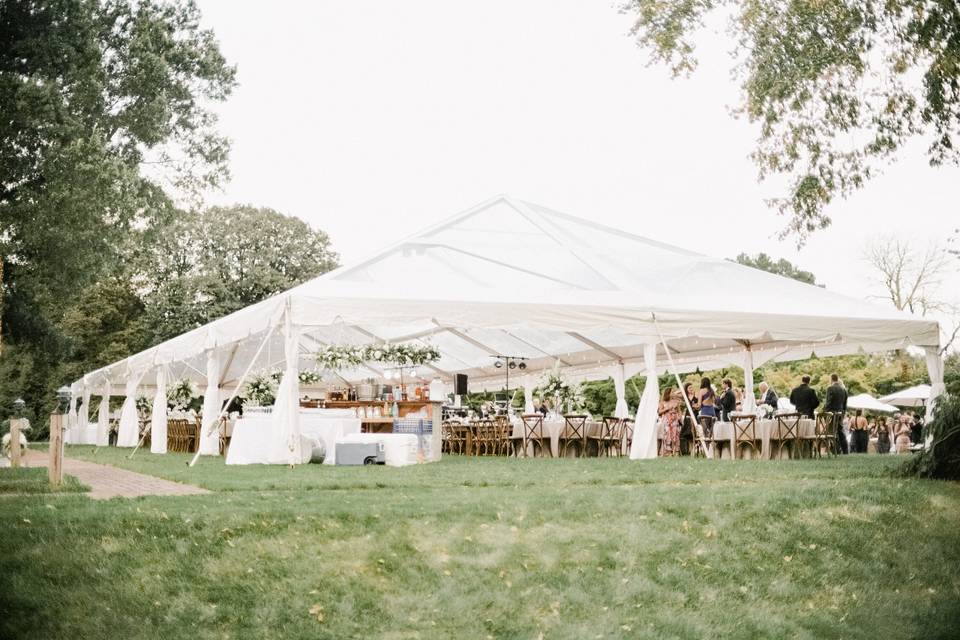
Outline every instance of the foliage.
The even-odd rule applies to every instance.
[[[944,382],[947,393],[955,397],[960,397],[960,352],[955,352],[946,356],[944,363]]]
[[[306,222],[268,208],[237,205],[232,207],[214,207],[199,213],[183,213],[169,226],[157,232],[132,260],[140,266],[136,278],[142,286],[146,319],[152,341],[157,342],[170,338],[232,312],[260,301],[337,267],[337,254],[331,250],[329,237],[325,232],[312,229]]]
[[[544,400],[555,405],[554,409],[558,411],[581,411],[585,406],[585,400],[581,385],[567,381],[558,364],[553,369],[545,372],[542,376],[536,392],[543,396]]]
[[[377,362],[393,364],[400,366],[413,366],[436,362],[440,357],[439,349],[431,345],[421,346],[410,344],[381,344],[377,345],[328,345],[318,350],[315,357],[319,366],[332,371],[357,367],[366,362]]]
[[[88,491],[90,489],[79,482],[75,476],[65,474],[61,486],[54,487],[50,484],[46,468],[23,468],[8,468],[0,469],[0,495],[8,497],[12,494],[24,494],[35,495],[53,493],[75,493]]]
[[[741,253],[736,257],[735,261],[740,264],[751,267],[813,285],[817,285],[815,275],[811,272],[803,270],[784,259],[775,260],[765,253],[761,252],[754,257],[749,256],[745,253]]]
[[[184,378],[176,382],[167,389],[167,400],[172,409],[178,411],[183,411],[187,410],[198,396],[197,388],[191,380]]]
[[[192,2],[64,0],[42,3],[0,2],[0,237],[0,318],[4,348],[0,371],[0,411],[8,412],[13,398],[22,394],[33,416],[45,415],[51,391],[79,370],[97,367],[105,360],[143,345],[126,292],[113,302],[103,289],[117,290],[113,277],[125,282],[123,260],[154,229],[161,227],[176,213],[161,184],[173,184],[179,193],[188,197],[202,187],[218,184],[226,174],[227,142],[217,134],[214,108],[234,87],[234,71],[223,58],[211,31],[201,29],[199,11]],[[87,340],[98,321],[103,323],[104,340]],[[109,316],[122,307],[126,323],[114,323]],[[102,311],[91,300],[99,297],[108,304]],[[86,319],[85,304],[96,314]],[[99,292],[93,283],[105,284]]]
[[[311,385],[316,384],[322,381],[322,377],[320,373],[316,371],[305,370],[298,373],[298,383],[304,385]],[[270,374],[270,378],[276,383],[278,384],[282,381],[283,371],[279,370]]]
[[[784,234],[796,234],[799,241],[831,222],[824,210],[835,197],[845,197],[863,186],[883,164],[893,159],[911,139],[925,139],[931,165],[956,164],[960,158],[957,138],[960,121],[960,8],[954,0],[860,0],[836,0],[781,2],[738,2],[734,0],[624,0],[622,10],[636,17],[633,33],[654,61],[668,64],[675,74],[689,73],[695,66],[693,38],[710,14],[728,14],[737,76],[742,80],[742,101],[737,111],[759,125],[760,135],[753,157],[762,179],[774,174],[789,180],[788,194],[771,202],[789,221]]]
[[[928,448],[912,456],[899,471],[900,475],[935,479],[960,480],[960,396],[947,395],[939,398],[935,406],[934,418],[931,423],[925,426],[925,435],[933,439]]]
[[[950,484],[888,479],[898,456],[846,456],[838,460],[770,462],[669,459],[641,463],[615,459],[552,460],[456,459],[398,469],[305,465],[290,469],[267,465],[225,466],[221,457],[202,456],[196,467],[186,467],[189,454],[135,455],[118,448],[67,447],[69,455],[214,489],[212,495],[98,501],[60,496],[56,501],[7,497],[0,504],[6,551],[0,559],[0,593],[5,594],[0,636],[23,638],[101,637],[105,628],[118,638],[243,636],[321,639],[366,637],[471,638],[688,638],[951,638],[959,622],[954,589],[960,557],[960,493]],[[323,623],[309,612],[317,603],[323,606]],[[204,562],[184,562],[187,551]]]
[[[275,400],[277,389],[277,380],[271,375],[258,374],[251,377],[246,384],[243,391],[242,396],[247,404],[254,406],[272,406]]]

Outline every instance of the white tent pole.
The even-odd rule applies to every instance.
[[[702,430],[696,418],[696,413],[694,412],[686,393],[683,392],[683,385],[675,367],[670,350],[667,345],[656,318],[655,313],[651,315],[660,340],[665,350],[671,371],[674,375],[680,391],[693,422],[693,426],[705,454],[708,459],[712,459],[712,453],[706,445]]]
[[[237,396],[239,391],[257,360],[264,347],[269,341],[275,329],[275,325],[272,325],[252,358],[243,374],[239,379],[231,395],[220,411],[216,418],[209,424],[207,436],[210,434],[227,411],[230,405]],[[191,467],[195,465],[201,453],[201,451],[198,445],[198,450],[191,460],[187,465]]]

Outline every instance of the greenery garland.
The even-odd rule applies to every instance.
[[[421,346],[406,344],[382,344],[365,346],[327,346],[317,352],[316,359],[319,366],[326,369],[335,371],[346,368],[355,368],[366,362],[377,362],[391,364],[399,366],[416,366],[434,362],[440,359],[440,352],[438,348],[431,345]]]

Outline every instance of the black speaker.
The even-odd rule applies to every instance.
[[[465,374],[461,374],[457,373],[459,374],[455,374],[455,395],[466,395],[468,392],[467,388],[468,376]]]

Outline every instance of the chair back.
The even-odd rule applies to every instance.
[[[618,435],[622,433],[622,420],[623,419],[611,416],[606,416],[602,418],[601,436],[605,439],[612,440],[616,440]]]
[[[801,417],[799,413],[791,413],[787,414],[779,414],[776,416],[777,430],[780,440],[796,439],[800,437],[800,423]]]
[[[825,411],[816,415],[815,429],[815,433],[818,438],[825,438],[836,437],[837,420],[840,415],[839,413]]]
[[[538,413],[534,414],[525,414],[521,416],[524,431],[523,434],[524,439],[539,439],[543,437],[543,415]]]
[[[586,435],[586,431],[587,415],[564,415],[564,419],[565,423],[563,437],[567,439],[583,440]]]
[[[625,438],[628,447],[632,441],[634,430],[634,425],[635,421],[631,418],[626,418],[622,420],[623,434]]]
[[[736,416],[731,416],[732,423],[734,427],[735,441],[747,441],[752,442],[756,440],[756,415],[738,415]]]

